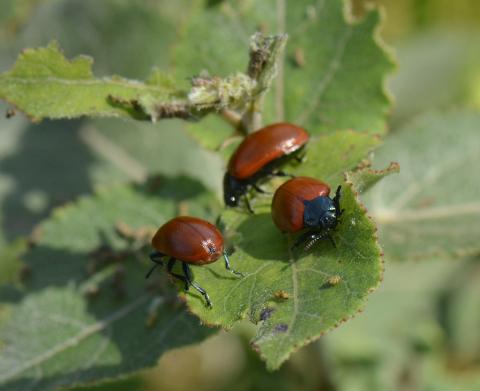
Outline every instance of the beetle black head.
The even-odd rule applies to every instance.
[[[241,181],[237,179],[232,176],[227,172],[224,177],[223,183],[224,197],[225,205],[234,207],[238,205],[240,198],[246,191],[247,186]]]
[[[319,228],[324,229],[331,229],[335,228],[338,222],[338,217],[337,208],[334,200],[333,200],[327,196],[321,196],[309,201],[304,201],[305,208],[304,209],[304,223],[305,227]]]

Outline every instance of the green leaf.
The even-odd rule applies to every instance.
[[[129,117],[155,121],[166,118],[194,119],[210,111],[216,111],[245,104],[254,94],[255,81],[248,76],[238,72],[223,79],[218,77],[212,78],[194,79],[188,96],[172,78],[155,69],[146,83],[126,79],[116,76],[100,79],[95,79],[91,70],[93,61],[90,57],[80,56],[70,62],[63,56],[56,42],[52,42],[47,48],[27,49],[20,55],[12,70],[0,75],[0,98],[14,104],[34,120],[39,120],[45,117],[54,118],[72,118],[82,116],[98,116]]]
[[[19,259],[22,254],[27,250],[28,245],[26,240],[22,238],[18,238],[11,243],[1,248],[0,249],[0,286],[9,283],[15,283],[18,279],[22,272],[22,264]]]
[[[67,60],[61,52],[57,44],[54,42],[45,48],[23,50],[12,70],[0,75],[0,97],[15,105],[34,120],[39,120],[45,117],[54,118],[70,118],[87,115],[92,116],[118,116],[125,117],[137,115],[134,111],[115,105],[109,97],[120,97],[126,100],[133,100],[141,96],[165,102],[172,100],[172,96],[175,92],[156,84],[146,84],[117,77],[98,79],[94,78],[91,69],[93,60],[85,56],[80,56],[71,61]]]
[[[445,283],[460,269],[461,263],[434,260],[417,263],[392,263],[387,266],[381,287],[371,297],[363,313],[341,328],[327,335],[322,341],[323,354],[336,364],[331,366],[331,375],[337,382],[338,389],[373,390],[392,390],[401,388],[406,377],[413,380],[408,383],[410,388],[426,389],[419,386],[432,379],[425,366],[433,357],[443,361],[443,366],[447,371],[448,352],[445,348],[446,335],[441,323],[443,309],[439,304],[439,296],[445,288]],[[403,372],[407,377],[398,375]]]
[[[21,3],[31,3],[27,9],[21,11],[14,26],[17,31],[16,39],[9,38],[6,42],[10,49],[6,53],[8,60],[1,63],[6,67],[13,63],[12,55],[25,47],[40,47],[54,39],[58,40],[67,57],[82,53],[90,55],[95,59],[93,70],[95,75],[109,75],[114,74],[141,80],[149,74],[153,66],[166,68],[170,62],[167,53],[176,36],[175,27],[180,21],[186,2],[182,0],[171,2],[150,2],[115,0],[105,0],[101,2],[94,0],[21,0]],[[75,23],[71,23],[71,14],[76,16]]]
[[[398,70],[389,81],[389,86],[395,99],[395,105],[392,115],[391,125],[395,128],[408,121],[415,116],[440,107],[463,106],[474,103],[468,100],[469,95],[475,95],[475,71],[479,66],[480,61],[477,49],[480,42],[480,35],[469,32],[463,32],[456,29],[435,29],[414,34],[410,39],[396,45],[398,62]]]
[[[194,268],[196,281],[209,292],[213,305],[212,309],[206,308],[201,296],[192,291],[186,295],[191,310],[207,323],[229,327],[246,316],[259,327],[252,343],[266,361],[270,369],[278,368],[292,352],[353,316],[365,303],[367,295],[379,284],[382,273],[381,253],[375,238],[375,227],[358,201],[349,183],[343,186],[341,204],[345,211],[337,230],[333,235],[338,248],[333,248],[330,242],[322,242],[310,252],[291,253],[292,239],[283,234],[274,226],[270,213],[270,196],[257,196],[254,205],[256,214],[252,216],[240,208],[226,211],[220,217],[235,250],[230,258],[233,267],[247,275],[241,279],[232,277],[220,262],[201,268]],[[325,136],[309,143],[306,163],[288,168],[295,174],[322,178],[334,188],[341,183],[343,172],[356,166],[371,148],[378,144],[378,138],[351,131],[344,131]],[[289,298],[283,300],[276,297],[276,292],[284,290]]]
[[[0,292],[2,314],[0,321],[0,384],[3,389],[13,390],[36,389],[49,390],[122,376],[156,364],[163,352],[176,347],[200,341],[212,332],[199,326],[199,322],[177,301],[174,286],[167,281],[165,273],[159,273],[146,282],[145,275],[151,264],[143,247],[150,239],[152,229],[180,212],[211,219],[218,212],[219,203],[196,182],[183,178],[174,179],[156,178],[144,186],[123,186],[101,191],[95,196],[81,198],[77,203],[56,210],[52,217],[42,224],[36,246],[25,258],[32,271],[22,290],[4,289]]]
[[[440,301],[442,305],[444,327],[448,331],[449,342],[447,346],[448,350],[448,356],[451,367],[459,369],[469,367],[475,367],[480,370],[479,359],[480,361],[480,337],[477,331],[477,326],[480,321],[480,286],[479,282],[480,260],[478,256],[459,265],[457,273],[452,275],[445,281],[443,294]]]
[[[147,121],[120,121],[116,118],[98,119],[93,123],[84,119],[75,121],[67,120],[43,121],[40,125],[32,124],[20,113],[7,120],[4,113],[12,107],[0,100],[0,165],[1,169],[0,182],[1,223],[0,248],[4,239],[12,240],[21,235],[28,235],[35,224],[47,217],[50,209],[83,193],[89,193],[99,185],[104,186],[139,178],[128,174],[142,171],[163,174],[168,176],[181,174],[203,178],[203,182],[213,189],[221,183],[222,168],[212,169],[222,163],[214,155],[199,148],[182,130],[183,121],[161,121],[154,127]],[[54,38],[58,39],[65,56],[70,59],[80,52],[95,58],[92,68],[95,76],[116,74],[141,81],[149,75],[153,64],[164,68],[171,62],[167,55],[176,35],[175,27],[181,18],[182,1],[154,3],[111,0],[58,0],[50,1],[24,0],[20,1],[10,1],[20,13],[10,28],[15,28],[6,39],[0,39],[0,72],[10,69],[22,47],[42,47]],[[75,15],[75,23],[71,23],[71,15]],[[21,10],[27,2],[29,9]],[[4,9],[2,1],[2,17]]]
[[[248,62],[246,51],[251,36],[259,29],[266,34],[276,34],[286,32],[289,36],[283,63],[279,67],[277,77],[265,103],[264,124],[285,119],[305,127],[310,131],[318,134],[348,128],[376,133],[384,133],[386,129],[386,117],[390,103],[383,86],[383,81],[387,73],[392,70],[392,61],[375,34],[381,18],[379,11],[374,10],[359,22],[347,21],[344,14],[344,3],[339,0],[327,0],[319,2],[304,0],[292,2],[271,0],[250,2],[232,0],[223,2],[216,7],[205,8],[201,0],[192,6],[181,35],[182,40],[174,49],[176,71],[180,79],[201,71],[206,71],[211,74],[227,75],[246,67]]]
[[[398,163],[392,162],[387,168],[381,170],[377,170],[370,168],[368,164],[366,167],[360,167],[353,171],[347,172],[345,174],[345,180],[353,185],[354,188],[358,193],[362,193],[366,191],[376,184],[379,181],[385,177],[393,173],[400,173],[400,167]]]
[[[478,128],[480,124],[480,114],[472,111],[458,111],[444,114],[436,113],[426,114],[392,135],[376,153],[375,161],[382,166],[392,159],[402,164],[402,174],[383,181],[366,198],[367,205],[379,226],[381,241],[388,259],[395,260],[446,258],[450,259],[478,253],[480,249],[478,238],[480,234],[480,183],[478,179],[478,168],[480,164],[480,140],[478,136]]]
[[[234,145],[238,145],[238,142],[242,140],[242,136],[236,132],[218,116],[208,116],[198,123],[192,124],[186,124],[186,133],[194,140],[205,148],[208,149],[221,151],[227,161],[230,155],[230,147],[227,152],[225,149],[231,139],[232,142],[239,141]]]

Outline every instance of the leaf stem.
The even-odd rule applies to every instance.
[[[242,117],[240,114],[233,110],[227,109],[225,109],[220,112],[220,115],[224,120],[235,128],[235,130],[239,130],[242,131],[243,125],[242,121]]]

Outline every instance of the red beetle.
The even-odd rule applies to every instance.
[[[206,291],[192,280],[189,264],[196,265],[202,265],[214,262],[223,254],[225,262],[226,269],[237,275],[242,276],[242,273],[235,271],[231,269],[228,257],[224,247],[224,241],[222,235],[216,226],[204,220],[198,218],[185,216],[181,216],[172,219],[160,227],[152,239],[152,246],[158,251],[151,253],[150,258],[155,264],[146,275],[146,279],[150,276],[154,269],[159,265],[163,265],[162,257],[170,257],[167,266],[167,271],[174,277],[185,283],[185,290],[188,290],[190,285],[192,286],[204,296],[208,306],[212,306],[210,299]],[[172,272],[176,260],[182,261],[183,275]]]
[[[329,198],[330,188],[326,183],[316,179],[307,177],[298,177],[287,181],[278,188],[275,193],[272,202],[272,217],[275,224],[281,231],[292,233],[307,229],[298,239],[294,246],[295,247],[299,246],[302,242],[308,241],[306,249],[310,248],[317,240],[327,237],[334,243],[330,233],[338,224],[338,219],[343,212],[340,207],[340,194],[341,186],[338,186],[334,199]]]
[[[258,180],[269,175],[282,176],[288,175],[276,168],[291,157],[298,157],[299,152],[309,140],[309,135],[304,129],[295,125],[287,123],[277,123],[265,127],[247,136],[238,147],[231,157],[228,165],[228,169],[224,177],[223,188],[224,186],[224,200],[227,206],[237,206],[242,195],[245,195],[245,201],[250,212],[253,212],[246,195],[249,185],[259,192],[264,192],[257,185]]]

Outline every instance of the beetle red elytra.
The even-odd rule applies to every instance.
[[[317,241],[324,238],[329,238],[334,246],[335,244],[330,234],[332,230],[336,228],[339,218],[343,212],[340,206],[341,186],[338,186],[334,199],[329,197],[330,191],[329,185],[321,181],[314,178],[304,177],[296,177],[282,184],[276,191],[272,200],[272,217],[275,224],[282,232],[295,233],[307,229],[297,240],[294,246],[294,248],[307,241],[305,248],[308,249]]]
[[[259,192],[264,192],[256,183],[261,179],[269,175],[278,176],[289,176],[277,168],[287,160],[298,155],[310,138],[305,129],[289,123],[276,123],[265,127],[247,136],[234,152],[229,161],[223,184],[224,190],[224,200],[227,206],[237,206],[243,195],[249,211],[253,212],[246,194],[250,186]]]
[[[195,217],[185,216],[180,216],[172,219],[160,227],[153,237],[151,243],[156,251],[151,254],[150,258],[155,264],[146,275],[146,279],[150,276],[154,269],[159,265],[163,265],[162,258],[169,257],[167,268],[168,273],[185,283],[185,290],[192,286],[205,297],[207,305],[211,308],[212,304],[208,294],[202,287],[192,280],[192,274],[189,265],[205,265],[216,261],[219,257],[223,255],[226,269],[238,276],[243,276],[243,274],[232,269],[224,245],[224,240],[222,235],[216,226],[207,221]],[[172,272],[174,265],[177,260],[182,263],[183,275]]]

